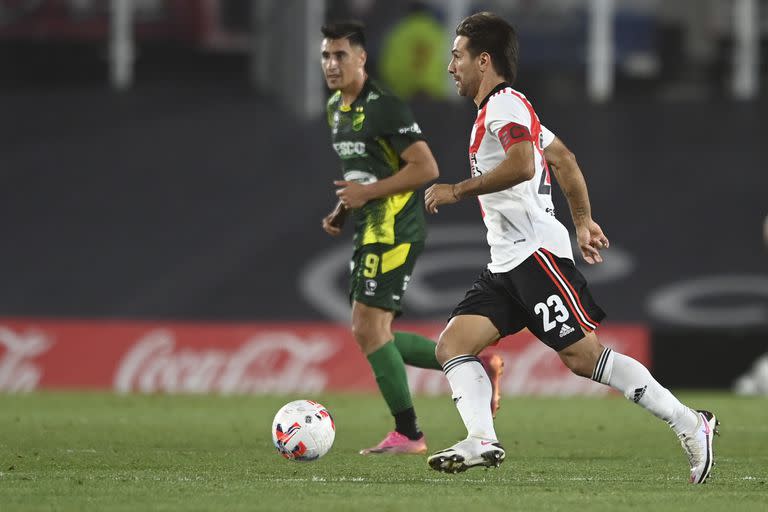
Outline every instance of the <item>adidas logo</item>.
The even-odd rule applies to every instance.
[[[634,390],[633,401],[637,404],[642,397],[643,397],[647,387],[647,385],[641,388],[637,388]]]
[[[560,339],[561,338],[573,332],[574,332],[575,329],[566,324],[562,324],[559,334]]]

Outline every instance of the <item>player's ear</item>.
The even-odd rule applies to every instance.
[[[367,53],[363,48],[362,50],[361,48],[359,57],[361,60],[361,65],[363,66],[366,64],[367,60]]]
[[[485,72],[490,64],[490,55],[486,52],[482,52],[479,56],[478,62],[481,72]]]

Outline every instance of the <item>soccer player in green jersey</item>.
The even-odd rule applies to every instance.
[[[329,235],[337,236],[349,212],[354,222],[354,251],[351,264],[352,333],[371,366],[380,390],[395,420],[395,428],[376,446],[362,450],[360,454],[397,453],[425,453],[427,449],[424,434],[418,429],[404,364],[440,370],[435,354],[435,342],[417,334],[392,331],[392,321],[401,311],[401,302],[416,260],[423,248],[427,236],[421,187],[438,177],[438,167],[415,119],[405,103],[370,79],[365,70],[366,56],[363,26],[356,22],[339,22],[322,27],[322,67],[328,87],[335,92],[328,101],[327,116],[332,135],[332,144],[342,163],[343,180],[334,181],[338,202],[334,211],[323,219],[322,226]],[[485,358],[489,376],[498,383],[502,364],[498,355]],[[498,407],[498,396],[494,396],[493,411]]]

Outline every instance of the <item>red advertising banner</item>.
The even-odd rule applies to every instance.
[[[201,323],[0,318],[0,391],[15,392],[43,389],[87,389],[147,393],[274,393],[281,394],[323,391],[374,391],[376,386],[367,362],[346,327],[328,323]],[[606,393],[608,388],[571,374],[552,350],[526,332],[505,338],[496,346],[489,348],[505,356],[504,390],[506,394],[552,394],[561,395]],[[600,335],[602,343],[646,363],[650,364],[649,333],[645,327],[630,325],[601,326]],[[449,388],[441,371],[409,368],[409,381],[414,392],[428,394],[448,393]],[[398,324],[397,329],[415,331],[436,339],[444,324]]]

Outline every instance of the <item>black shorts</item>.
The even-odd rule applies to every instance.
[[[512,270],[505,273],[493,273],[486,269],[480,275],[472,287],[451,314],[451,318],[460,315],[478,315],[488,317],[503,337],[517,332],[527,327],[536,337],[558,352],[583,338],[584,332],[592,332],[605,317],[605,313],[594,301],[588,289],[586,281],[570,259],[557,257],[542,247]]]

